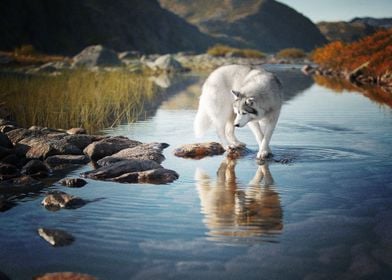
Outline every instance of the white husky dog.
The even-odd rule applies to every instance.
[[[255,68],[243,65],[230,65],[220,67],[210,74],[203,86],[197,114],[194,123],[194,132],[197,137],[201,137],[211,124],[216,130],[222,144],[227,148],[245,146],[245,144],[241,142],[234,136],[234,127],[242,127],[247,124],[254,134],[256,138],[259,148],[256,158],[265,159],[272,153],[269,147],[270,140],[279,117],[283,96],[282,98],[281,84],[277,78],[271,73],[259,67]]]

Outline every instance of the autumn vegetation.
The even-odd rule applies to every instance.
[[[306,53],[301,49],[297,48],[287,48],[279,51],[276,55],[277,58],[282,59],[299,59],[304,58],[306,57]]]
[[[217,44],[208,49],[207,52],[210,55],[218,57],[225,57],[230,56],[237,57],[252,58],[256,58],[260,59],[265,57],[266,56],[263,52],[253,49],[241,49],[228,46],[220,44]]]
[[[360,75],[367,78],[371,83],[383,84],[392,82],[392,29],[388,30],[381,30],[372,35],[363,38],[352,43],[347,44],[340,41],[333,42],[321,48],[317,48],[312,55],[312,60],[324,68],[327,68],[347,74],[352,73],[360,69],[361,71]]]

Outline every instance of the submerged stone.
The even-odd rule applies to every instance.
[[[74,242],[75,238],[70,234],[65,231],[56,229],[43,228],[39,228],[38,231],[39,236],[41,237],[53,246],[57,247],[60,246],[66,246],[71,244]]]
[[[73,196],[61,191],[55,191],[50,193],[45,197],[41,203],[45,207],[50,210],[58,210],[61,208],[70,208],[72,209],[81,207],[86,204],[86,201],[78,197]]]
[[[73,272],[55,272],[53,273],[48,273],[34,277],[33,279],[36,280],[96,280],[98,279],[90,275],[86,274],[77,273]]]
[[[65,186],[78,188],[81,187],[82,187],[88,183],[84,180],[80,178],[65,178],[61,180],[60,183]]]
[[[113,178],[112,180],[117,182],[126,183],[143,183],[164,184],[169,183],[174,181],[178,179],[179,177],[178,173],[172,170],[167,169],[163,168],[157,168],[159,169],[154,169],[140,172],[136,172],[126,173],[120,176]]]
[[[187,144],[175,149],[174,154],[175,155],[179,157],[199,159],[208,156],[220,155],[224,153],[226,151],[225,150],[222,145],[216,142],[206,142],[208,143],[203,143]]]
[[[21,173],[26,175],[30,175],[34,177],[44,177],[48,176],[49,172],[49,170],[45,164],[42,161],[38,160],[32,160],[30,161],[22,167]]]

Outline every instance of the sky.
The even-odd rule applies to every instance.
[[[314,22],[325,21],[348,21],[355,17],[366,17],[366,16],[378,18],[387,17],[392,17],[392,0],[276,0],[282,3],[286,4],[309,18]]]

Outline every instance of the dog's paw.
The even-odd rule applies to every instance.
[[[257,154],[257,159],[262,160],[264,160],[272,156],[272,153],[270,151],[264,150],[263,151],[259,151]]]

